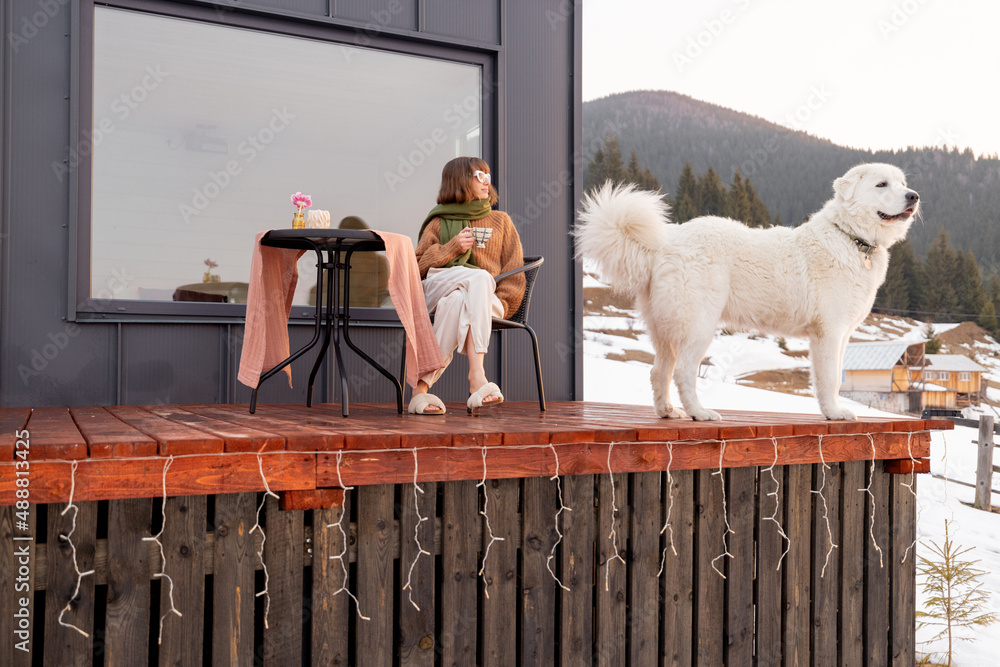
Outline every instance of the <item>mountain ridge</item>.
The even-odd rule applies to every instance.
[[[972,151],[938,147],[913,147],[892,151],[875,151],[852,148],[746,113],[670,91],[640,90],[606,96],[583,103],[583,151],[588,163],[608,135],[617,137],[625,160],[634,150],[641,166],[649,168],[669,196],[676,187],[684,162],[689,162],[697,175],[712,166],[727,185],[737,169],[750,180],[773,215],[778,213],[786,223],[797,224],[817,210],[832,196],[832,180],[860,162],[887,162],[900,167],[908,174],[909,185],[921,193],[923,216],[911,227],[910,242],[921,257],[942,229],[947,230],[954,246],[964,252],[971,249],[985,270],[1000,268],[1000,160],[995,156],[975,156]]]

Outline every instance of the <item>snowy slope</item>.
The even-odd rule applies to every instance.
[[[708,352],[713,364],[697,384],[703,405],[712,409],[751,410],[820,414],[815,398],[766,391],[736,384],[736,379],[754,371],[808,367],[808,359],[788,357],[773,337],[753,337],[746,334],[716,335]],[[608,354],[624,356],[627,350],[654,353],[641,319],[628,310],[603,308],[601,315],[584,316],[584,400],[653,406],[649,380],[650,364],[639,361],[615,361],[607,358]],[[988,572],[982,579],[984,589],[990,593],[989,611],[1000,616],[1000,516],[972,509],[973,488],[946,482],[932,475],[920,475],[917,482],[918,506],[918,555],[930,555],[919,543],[943,543],[945,520],[951,521],[950,534],[955,544],[975,548],[964,557],[979,560],[978,567]],[[975,483],[976,429],[961,428],[932,434],[932,474]],[[958,642],[954,650],[955,665],[969,667],[996,664],[1000,650],[1000,624],[961,634],[975,638],[972,642]],[[885,318],[879,326],[867,325],[860,328],[854,340],[885,340],[891,337],[913,341],[924,340],[925,323]],[[975,344],[976,361],[991,370],[987,377],[1000,382],[1000,345],[990,342]],[[917,629],[918,655],[946,650],[946,642],[924,643],[934,634],[930,629]],[[844,399],[844,404],[861,416],[886,414]],[[791,339],[784,342],[788,350],[807,349],[807,341]],[[933,324],[934,331],[939,335],[956,326],[952,324]],[[918,586],[917,601],[919,608],[926,598]],[[585,285],[600,286],[592,276],[586,277]],[[1000,505],[1000,494],[993,494],[993,505]],[[995,478],[993,488],[1000,488],[1000,478]]]

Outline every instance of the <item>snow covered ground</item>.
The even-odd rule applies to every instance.
[[[736,378],[750,372],[783,368],[808,367],[808,359],[787,357],[772,337],[753,337],[743,334],[717,335],[708,353],[713,363],[699,382],[699,394],[704,405],[714,409],[752,410],[819,414],[818,405],[813,397],[771,392],[736,384]],[[951,521],[950,536],[954,544],[975,548],[963,558],[980,561],[977,566],[988,573],[980,580],[989,594],[988,611],[1000,616],[1000,516],[972,509],[973,488],[943,481],[930,475],[918,476],[918,553],[930,555],[919,543],[933,541],[943,545],[945,520]],[[606,358],[608,354],[624,354],[626,349],[653,352],[647,336],[642,331],[642,321],[623,311],[622,316],[585,316],[584,400],[652,406],[648,364],[635,361],[613,361]],[[953,431],[935,432],[932,437],[932,473],[974,484],[976,463],[976,429],[958,427]],[[996,664],[1000,649],[1000,624],[963,633],[975,641],[958,642],[954,650],[955,666],[972,667]],[[946,650],[946,642],[923,643],[934,634],[929,628],[917,631],[918,655]],[[922,340],[922,327],[900,320],[901,339]],[[988,377],[1000,380],[1000,365],[987,364],[999,350],[986,348],[977,360],[994,370]],[[844,402],[859,415],[881,415],[886,414],[850,401]],[[806,341],[789,339],[784,343],[789,350],[806,349]],[[858,330],[861,335],[875,340],[884,339],[884,332]],[[918,576],[917,604],[920,609],[924,600]],[[938,334],[954,325],[933,325]],[[629,332],[628,337],[617,335],[615,329]],[[994,493],[993,505],[1000,505],[1000,497]],[[994,478],[994,488],[1000,487],[1000,478]]]

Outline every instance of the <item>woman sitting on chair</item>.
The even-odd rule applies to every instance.
[[[498,386],[487,379],[484,368],[484,359],[490,339],[492,317],[508,317],[519,308],[525,289],[525,278],[522,272],[497,283],[493,277],[523,265],[523,257],[519,236],[509,216],[491,207],[498,201],[487,162],[475,157],[458,157],[444,165],[437,206],[430,211],[421,227],[416,254],[428,308],[434,315],[433,327],[445,363],[443,367],[420,378],[407,410],[414,414],[445,414],[445,405],[428,391],[449,364],[456,349],[467,355],[469,362],[469,389],[468,410],[497,405],[505,400]],[[490,239],[478,246],[471,229],[492,228]]]

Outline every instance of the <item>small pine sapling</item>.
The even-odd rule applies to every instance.
[[[922,331],[923,335],[927,340],[925,344],[925,354],[937,354],[940,352],[942,344],[940,339],[938,338],[935,330],[932,324],[928,323]]]
[[[971,637],[958,636],[959,629],[990,625],[998,620],[997,616],[985,611],[989,595],[983,589],[980,577],[987,572],[975,567],[979,560],[962,560],[963,556],[973,550],[953,543],[949,533],[949,521],[946,521],[943,547],[932,541],[925,545],[932,554],[931,559],[920,555],[917,573],[923,578],[922,589],[928,597],[925,603],[925,611],[917,610],[917,626],[941,628],[928,642],[947,637],[947,665],[951,667],[955,639],[972,641]]]

